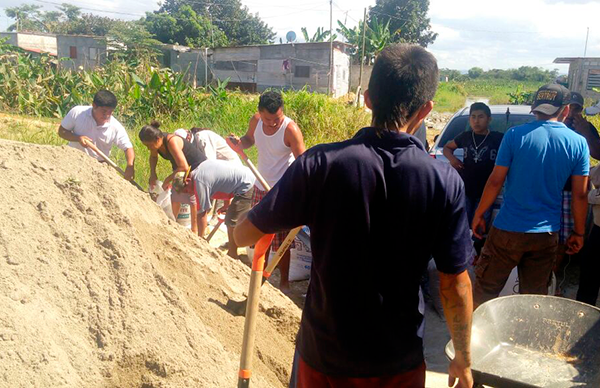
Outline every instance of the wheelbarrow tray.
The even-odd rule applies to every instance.
[[[472,368],[474,379],[477,383],[499,388],[526,388],[537,387],[552,388],[575,387],[600,387],[600,309],[580,302],[551,296],[531,295],[514,295],[491,300],[480,306],[474,313],[473,317],[471,350],[472,356]],[[451,340],[444,349],[448,358],[453,360],[455,353]]]

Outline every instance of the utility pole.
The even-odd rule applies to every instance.
[[[587,51],[588,42],[589,34],[589,27],[587,27],[586,41],[585,46],[584,53],[583,57],[586,57]]]
[[[204,86],[207,87],[208,85],[208,49],[206,46],[204,50],[205,52],[205,57],[204,55],[205,65],[205,82]]]
[[[333,4],[333,0],[330,0],[330,65],[328,81],[328,95],[331,95],[332,88],[333,74],[333,59],[334,55],[333,50],[333,19],[332,14]]]
[[[362,82],[363,70],[365,51],[366,30],[367,20],[366,21],[367,14],[367,10],[365,7],[364,12],[363,22],[362,41],[362,47],[360,61],[359,83],[359,86],[362,91]]]

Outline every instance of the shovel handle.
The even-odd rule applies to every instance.
[[[279,262],[290,246],[299,232],[302,230],[302,225],[291,230],[286,237],[277,251],[273,258],[269,262],[266,268],[263,273],[264,280],[263,281],[270,277],[271,273],[275,270]]]
[[[209,242],[219,229],[219,228],[224,221],[224,218],[218,217],[218,221],[214,228],[207,237],[205,241]]]
[[[243,340],[238,377],[238,387],[248,387],[250,381],[252,366],[252,361],[256,330],[256,325],[258,310],[262,276],[264,268],[265,256],[274,236],[270,234],[262,237],[255,245],[255,255],[253,259],[252,268],[246,309]]]
[[[247,156],[241,146],[241,142],[234,143],[231,137],[227,137],[226,140],[227,143],[233,151],[237,153],[251,170],[257,179],[266,191],[270,191],[271,187],[265,180],[259,172],[252,162]]]
[[[107,163],[116,170],[123,176],[125,176],[125,172],[114,162],[105,154],[101,151],[93,144],[89,144],[89,148],[91,149]],[[144,191],[144,189],[132,179],[132,180],[128,181],[131,183],[137,188],[142,191]]]

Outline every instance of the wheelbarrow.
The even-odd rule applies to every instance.
[[[491,300],[482,305],[474,312],[473,317],[471,349],[473,377],[476,384],[499,388],[527,388],[600,387],[600,309],[580,302],[551,296],[531,295],[514,295]],[[447,357],[453,360],[455,353],[451,340],[446,346],[445,351]]]

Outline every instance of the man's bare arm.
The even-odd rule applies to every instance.
[[[127,180],[131,180],[134,179],[135,175],[134,167],[135,153],[133,148],[129,148],[124,151],[126,159],[126,166],[124,178]]]
[[[462,273],[454,275],[439,273],[440,279],[440,291],[444,312],[455,349],[455,356],[450,365],[449,369],[450,383],[454,383],[454,378],[459,380],[457,387],[472,387],[473,383],[470,369],[471,363],[471,329],[473,305],[471,282],[467,271],[463,271]]]
[[[284,141],[287,146],[290,147],[295,158],[297,158],[305,152],[305,145],[303,140],[303,136],[301,130],[295,122],[290,122],[286,129],[284,137]]]
[[[588,176],[582,176],[574,175],[571,176],[572,186],[572,199],[571,208],[574,220],[573,232],[567,241],[568,250],[567,253],[574,254],[580,251],[583,246],[585,230],[585,224],[587,216],[588,206],[588,196],[587,192],[588,184]]]
[[[241,221],[237,225],[234,230],[234,237],[236,244],[240,247],[249,246],[255,243],[262,237],[266,234],[262,232],[247,219],[246,214],[241,217]]]
[[[472,225],[473,234],[478,238],[482,238],[482,231],[486,229],[485,221],[483,216],[486,212],[494,203],[500,192],[501,191],[507,176],[509,169],[508,167],[500,166],[495,166],[486,184],[479,204],[474,214]]]
[[[245,149],[249,148],[253,146],[255,142],[255,138],[254,136],[256,128],[260,119],[260,116],[257,112],[250,120],[247,132],[245,135],[240,138],[240,140],[242,144],[242,148]]]
[[[75,134],[71,131],[66,129],[60,125],[58,131],[58,135],[63,139],[72,142],[78,142],[82,147],[86,148],[90,145],[88,144],[93,144],[93,142],[89,137],[85,136],[80,136]]]

